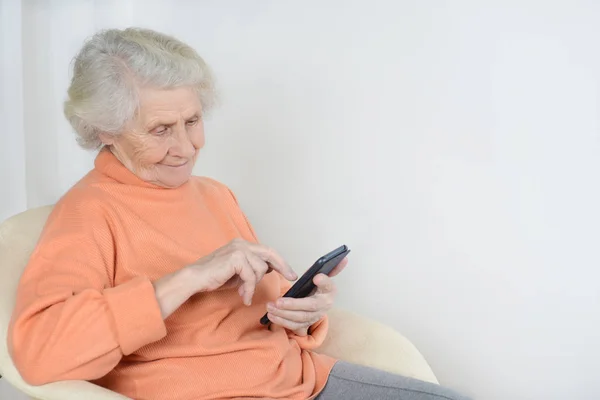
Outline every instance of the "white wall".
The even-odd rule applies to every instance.
[[[49,126],[59,142],[53,155],[39,154],[54,163],[50,169],[32,156],[27,172],[29,206],[53,200],[89,167],[92,158],[76,148],[59,112],[65,86],[68,59],[86,35],[97,27],[133,23],[169,32],[193,44],[214,68],[219,81],[222,105],[207,122],[208,143],[195,172],[216,177],[232,187],[264,241],[280,250],[300,272],[322,253],[344,242],[352,248],[351,265],[338,280],[340,305],[389,324],[406,334],[424,354],[443,383],[484,400],[588,400],[600,398],[600,381],[597,376],[600,353],[600,253],[600,126],[600,3],[593,1],[327,1],[184,1],[146,3],[141,1],[126,1],[125,10],[112,1],[100,12],[69,26],[71,35],[59,36],[75,12],[74,1],[66,2],[33,2],[24,46],[33,46],[50,32],[65,43],[63,51],[32,55],[50,63],[25,75],[37,74],[38,83],[25,89],[37,118],[25,125],[34,130]]]

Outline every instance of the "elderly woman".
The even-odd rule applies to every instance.
[[[205,63],[192,48],[173,38],[150,30],[130,29],[103,31],[88,40],[77,57],[64,111],[84,148],[99,149],[94,168],[61,198],[52,212],[20,282],[16,307],[9,333],[9,346],[15,363],[26,382],[37,385],[60,380],[85,379],[132,398],[143,399],[317,398],[322,399],[455,399],[460,397],[438,386],[341,362],[312,351],[322,343],[327,331],[326,312],[333,303],[336,288],[328,275],[316,276],[317,292],[304,299],[280,298],[297,276],[281,256],[260,243],[229,188],[213,180],[190,175],[204,141],[203,115],[213,103],[214,90],[211,75]],[[258,323],[266,309],[272,322],[269,328]],[[344,269],[345,259],[331,275]]]

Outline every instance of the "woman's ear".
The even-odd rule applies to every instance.
[[[99,138],[103,145],[108,146],[113,145],[115,141],[115,136],[107,133],[102,132],[102,133],[99,134]]]

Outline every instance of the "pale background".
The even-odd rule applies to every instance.
[[[352,249],[351,264],[338,280],[340,305],[389,324],[410,338],[424,354],[442,383],[484,400],[590,400],[600,398],[600,253],[600,22],[600,1],[421,1],[123,1],[0,1],[1,171],[0,218],[31,207],[53,202],[92,166],[92,155],[78,149],[61,112],[71,59],[84,38],[99,28],[139,25],[169,32],[194,45],[215,70],[221,92],[221,106],[207,121],[208,142],[195,173],[214,176],[232,187],[264,242],[278,249],[300,272],[325,251],[346,242]],[[17,399],[4,382],[0,381],[0,398]]]

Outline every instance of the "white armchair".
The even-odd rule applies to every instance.
[[[110,400],[127,399],[126,397],[84,381],[64,381],[36,387],[29,385],[24,382],[13,364],[7,349],[7,331],[14,305],[16,290],[20,277],[52,207],[48,206],[29,210],[11,218],[0,224],[0,375],[19,390],[35,399],[42,400]],[[426,361],[412,343],[391,328],[352,313],[334,308],[330,313],[330,331],[327,339],[319,351],[340,359],[355,363],[369,366],[431,382],[437,383],[437,379]]]

